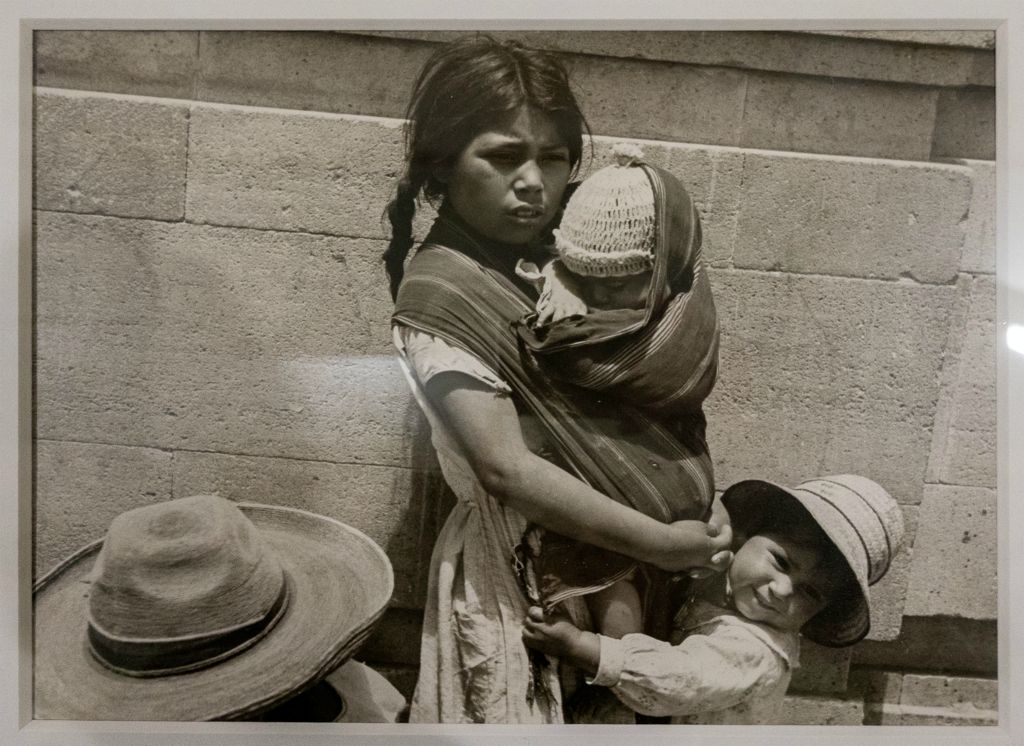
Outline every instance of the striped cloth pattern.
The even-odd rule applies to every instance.
[[[648,301],[643,309],[616,309],[593,311],[582,317],[572,317],[544,326],[535,326],[536,315],[530,315],[517,325],[518,336],[547,376],[622,399],[651,412],[657,418],[671,422],[682,419],[683,431],[703,421],[702,404],[714,386],[718,368],[719,328],[708,276],[701,260],[701,230],[698,210],[677,178],[660,168],[643,165],[642,170],[650,181],[655,202],[654,266]],[[672,292],[667,298],[662,291],[667,285]]]
[[[661,521],[705,518],[713,495],[712,467],[701,430],[691,438],[681,438],[656,418],[623,400],[595,396],[593,392],[549,380],[522,351],[512,323],[533,310],[535,302],[515,280],[507,256],[493,256],[503,248],[485,245],[449,214],[442,213],[421,249],[411,260],[397,298],[393,322],[434,335],[478,357],[510,385],[521,414],[535,416],[545,430],[558,462],[601,493]],[[603,588],[635,569],[637,562],[621,555],[561,539],[547,533],[541,557],[535,559],[543,599],[546,603]],[[667,610],[650,610],[663,626],[668,623]]]

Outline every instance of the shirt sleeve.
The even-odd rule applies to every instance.
[[[444,372],[458,372],[469,376],[502,393],[511,394],[511,387],[488,366],[466,350],[456,347],[433,335],[397,324],[394,330],[394,343],[403,355],[421,385],[425,385],[433,377]]]
[[[655,716],[684,716],[732,707],[750,698],[788,684],[789,672],[785,659],[755,635],[740,626],[718,626],[708,633],[694,633],[676,645],[641,634],[630,634],[620,639],[600,636],[601,651],[598,671],[591,683],[609,686],[623,703],[639,713]]]

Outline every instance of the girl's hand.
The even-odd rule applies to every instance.
[[[552,656],[564,659],[592,673],[596,671],[600,656],[600,643],[595,634],[580,630],[563,614],[556,611],[546,616],[539,606],[531,606],[525,619],[522,634],[526,646]]]
[[[702,577],[714,572],[724,571],[731,563],[733,555],[730,549],[732,542],[732,532],[730,524],[713,521],[707,524],[696,520],[686,520],[675,522],[667,526],[669,534],[669,545],[653,563],[662,569],[672,572],[689,571],[695,577]]]
[[[573,276],[557,259],[547,263],[541,270],[545,282],[536,307],[538,325],[552,323],[572,315],[583,315],[587,313],[587,307],[581,296]]]

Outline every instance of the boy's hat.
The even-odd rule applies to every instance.
[[[653,190],[647,173],[641,162],[642,153],[636,145],[619,143],[613,150],[618,162],[614,165],[603,168],[584,180],[573,194],[565,208],[559,227],[554,230],[555,244],[563,264],[572,272],[579,275],[605,277],[637,274],[653,268],[655,210]]]
[[[129,510],[114,519],[105,538],[84,547],[39,581],[35,588],[35,718],[40,719],[140,720],[204,720],[248,718],[296,695],[329,674],[363,643],[388,602],[394,585],[391,566],[384,552],[364,534],[331,518],[283,507],[232,502],[207,494]]]
[[[805,625],[801,633],[813,642],[834,647],[850,645],[862,640],[870,628],[869,595],[868,586],[874,584],[885,574],[903,539],[904,527],[901,509],[893,497],[878,484],[867,478],[854,475],[837,475],[807,481],[792,489],[760,480],[743,481],[729,487],[722,495],[722,501],[729,512],[733,528],[744,534],[756,533],[764,518],[780,500],[794,500],[825,533],[844,559],[856,579],[858,592],[832,602]]]

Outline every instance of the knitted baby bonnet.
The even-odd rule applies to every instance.
[[[556,248],[565,267],[577,275],[606,277],[637,274],[653,268],[654,225],[655,221],[654,195],[648,175],[642,165],[642,151],[635,144],[623,143],[612,148],[618,164],[603,168],[582,182],[567,204],[559,228],[554,230]]]

